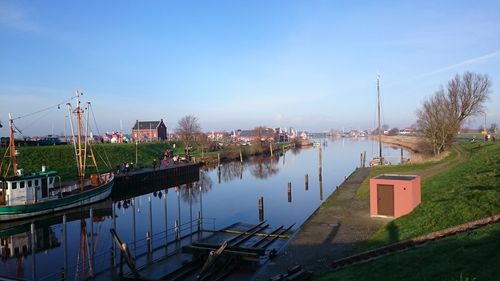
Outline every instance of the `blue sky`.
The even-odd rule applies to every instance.
[[[383,123],[400,128],[414,124],[415,112],[424,100],[457,74],[468,70],[489,75],[493,83],[491,98],[487,105],[487,124],[500,122],[500,1],[207,1],[15,1],[1,0],[0,6],[0,120],[6,125],[9,112],[19,116],[56,104],[72,96],[76,89],[80,89],[93,104],[100,131],[120,130],[120,123],[126,133],[130,130],[135,120],[166,120],[169,129],[174,129],[182,115],[196,115],[205,131],[243,129],[264,125],[272,127],[294,127],[300,130],[323,131],[331,128],[368,129],[375,127],[377,73],[381,75],[381,86]],[[15,121],[26,136],[64,132],[65,109],[45,113],[36,120],[25,118]],[[469,122],[470,126],[477,127],[485,121],[483,116]],[[5,126],[0,131],[0,135],[8,134]]]

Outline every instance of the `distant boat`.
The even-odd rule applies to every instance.
[[[300,147],[304,147],[313,146],[313,142],[311,140],[307,139],[300,139],[296,141],[296,145]]]
[[[380,81],[380,76],[377,76],[377,105],[378,125],[377,132],[378,134],[379,152],[378,156],[373,157],[369,164],[371,165],[369,166],[376,166],[387,165],[391,164],[382,156],[382,151],[381,132],[380,111],[380,84],[379,79]]]
[[[78,180],[68,183],[61,183],[60,177],[56,171],[47,171],[44,166],[40,171],[26,174],[23,169],[18,169],[17,159],[20,153],[16,150],[14,138],[14,120],[9,113],[9,121],[10,129],[9,138],[9,145],[0,164],[0,221],[6,221],[27,218],[42,215],[89,204],[103,200],[110,196],[114,181],[114,175],[110,173],[99,174],[98,172],[90,175],[90,179],[85,176],[86,160],[91,159],[93,166],[97,167],[91,144],[88,131],[82,132],[83,127],[81,114],[83,110],[80,106],[80,94],[78,91],[75,97],[77,101],[75,109],[68,103],[69,110],[77,116],[77,132],[73,136],[74,151],[78,168]]]

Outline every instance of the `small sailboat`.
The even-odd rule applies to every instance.
[[[77,103],[74,108],[68,103],[68,110],[76,116],[76,135],[71,125],[73,136],[72,140],[78,171],[78,181],[62,183],[56,171],[46,170],[44,165],[40,171],[27,174],[23,169],[18,169],[18,161],[19,153],[16,149],[14,135],[15,131],[14,120],[9,113],[9,144],[4,156],[0,165],[0,221],[4,221],[20,219],[47,214],[67,209],[94,203],[108,198],[111,193],[115,176],[111,173],[99,173],[89,137],[88,121],[84,131],[82,117],[83,109],[80,105],[80,92],[77,91],[75,98]],[[86,173],[87,159],[91,160],[96,172],[87,177]]]
[[[372,168],[374,166],[389,165],[389,163],[382,155],[382,150],[381,131],[380,110],[380,77],[378,74],[377,79],[377,110],[378,126],[377,130],[378,136],[379,151],[379,155],[372,158],[372,159],[369,164]]]

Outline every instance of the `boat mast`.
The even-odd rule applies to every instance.
[[[379,79],[380,81],[380,75],[377,75],[377,103],[378,121],[378,134],[379,152],[379,157],[380,165],[383,165],[382,152],[381,132],[380,110],[380,84]]]
[[[15,145],[14,128],[13,119],[10,113],[9,114],[9,144],[10,162],[12,166],[13,176],[17,175],[18,164],[17,161],[17,153]]]
[[[80,98],[81,93],[77,90],[76,93],[77,105],[74,111],[72,111],[76,114],[77,118],[77,143],[78,175],[79,176],[81,189],[83,190],[84,184],[84,173],[85,169],[84,164],[84,152],[82,146],[82,132],[81,113],[83,112],[80,106]]]

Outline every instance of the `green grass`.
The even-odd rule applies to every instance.
[[[21,146],[16,148],[20,152],[19,161],[19,167],[23,168],[27,173],[31,172],[40,171],[42,165],[44,165],[50,170],[54,170],[58,171],[63,180],[73,179],[77,177],[76,163],[73,146],[69,145],[59,145],[57,146]],[[125,162],[135,162],[136,151],[136,147],[135,143],[123,143],[119,144],[94,144],[94,152],[100,172],[106,172],[115,169],[118,164]],[[153,159],[160,159],[165,149],[172,148],[172,143],[139,143],[137,147],[138,163],[137,167],[152,167],[153,163]],[[180,144],[176,144],[175,154],[179,154],[184,153]],[[3,157],[5,151],[4,147],[0,152]],[[108,167],[105,163],[108,163]]]
[[[433,242],[421,247],[394,254],[363,264],[355,265],[316,276],[313,280],[320,281],[333,280],[337,281],[346,280],[403,280],[407,281],[414,280],[441,280],[445,281],[472,280],[480,281],[487,280],[500,280],[500,275],[498,271],[500,264],[500,222],[468,233],[464,233],[438,241]]]
[[[383,173],[416,172],[441,167],[448,168],[433,176],[425,177],[422,182],[422,202],[412,213],[394,220],[381,229],[370,239],[357,248],[355,252],[360,252],[442,229],[500,213],[500,143],[462,142],[459,149],[452,153],[440,164],[436,163],[416,165],[414,171],[405,166],[397,167],[384,167],[375,169],[374,174]],[[389,275],[393,274],[402,266],[409,266],[405,276],[422,276],[411,280],[456,280],[456,276],[450,273],[470,272],[464,277],[476,277],[480,280],[499,280],[492,278],[498,275],[481,275],[484,270],[482,266],[483,262],[487,264],[486,257],[476,252],[484,251],[483,247],[475,247],[479,244],[470,242],[462,247],[470,247],[467,251],[479,256],[480,260],[474,263],[470,262],[467,256],[448,256],[446,252],[435,251],[433,255],[429,255],[426,259],[433,260],[428,263],[439,263],[449,275],[440,275],[441,270],[437,267],[422,267],[425,271],[429,271],[428,275],[417,275],[423,273],[411,263],[403,263],[404,259],[418,261],[425,258],[419,254],[428,250],[397,254],[398,258],[391,256],[376,262],[341,270],[355,276],[364,268],[368,271],[378,269]],[[484,238],[500,240],[500,234],[499,225],[480,232],[485,237],[493,236],[493,238]],[[333,272],[324,276],[336,280],[350,280],[340,278],[344,273]],[[399,266],[377,266],[386,260],[389,265],[401,261]],[[489,251],[495,257],[496,267],[500,266],[500,260],[498,255]],[[349,278],[353,280],[372,280],[368,273],[364,278]],[[467,265],[463,271],[457,271],[456,264]],[[439,279],[434,276],[433,271],[440,276],[449,276],[450,278]],[[451,161],[457,161],[455,165],[445,165]],[[362,191],[360,197],[368,197]],[[499,245],[495,244],[498,253]],[[465,157],[465,161],[458,160]]]

